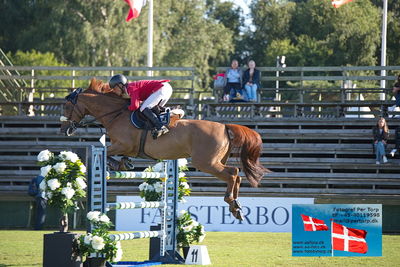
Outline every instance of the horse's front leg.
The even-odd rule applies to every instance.
[[[130,170],[134,169],[134,165],[132,160],[125,156],[123,156],[121,160],[119,161],[113,158],[112,156],[119,155],[124,155],[124,150],[124,146],[123,146],[119,144],[111,144],[107,149],[107,154],[108,166],[109,166],[111,170],[119,171],[123,171]]]

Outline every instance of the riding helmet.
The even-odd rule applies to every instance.
[[[116,75],[115,75],[110,79],[109,84],[110,88],[114,88],[116,85],[121,84],[125,86],[127,83],[127,79],[124,75],[118,74]]]

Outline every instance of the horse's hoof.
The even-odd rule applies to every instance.
[[[236,219],[240,220],[241,221],[245,220],[244,219],[244,216],[242,211],[243,210],[239,209],[234,212],[232,212],[232,213]]]
[[[108,158],[107,159],[107,166],[108,166],[110,170],[114,171],[118,171],[119,169],[119,161],[116,160],[110,157]]]
[[[242,209],[242,207],[238,200],[234,200],[229,203],[229,209],[231,213],[232,211],[232,213],[236,211],[237,210]]]
[[[133,160],[132,160],[127,157],[123,157],[121,160],[122,168],[127,171],[129,170],[133,170],[134,168]]]
[[[125,169],[128,170],[133,170],[134,168],[134,164],[132,163],[126,163],[125,165]]]
[[[240,203],[237,199],[236,199],[232,201],[231,205],[232,205],[234,209],[242,209],[242,207]]]

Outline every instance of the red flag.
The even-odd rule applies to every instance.
[[[304,228],[305,231],[327,231],[328,229],[328,227],[323,220],[316,219],[306,215],[301,214],[302,220],[303,220]]]
[[[345,4],[346,4],[353,1],[354,0],[331,0],[331,2],[333,6],[333,7],[338,8]]]
[[[339,224],[333,222],[332,227],[332,245],[334,250],[348,251],[351,252],[361,253],[365,254],[368,250],[368,246],[365,238],[368,233],[364,230],[349,228],[343,225]]]
[[[129,5],[130,9],[126,20],[128,23],[130,20],[138,17],[141,11],[142,7],[146,4],[146,0],[123,0]]]

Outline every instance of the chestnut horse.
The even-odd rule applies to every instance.
[[[262,139],[258,133],[244,126],[231,124],[223,124],[211,121],[199,120],[179,119],[170,128],[170,132],[153,140],[149,132],[144,147],[144,152],[152,158],[170,160],[181,158],[191,158],[192,165],[196,168],[212,175],[227,183],[227,187],[224,201],[228,203],[233,216],[240,220],[244,220],[240,205],[237,199],[238,197],[241,178],[237,167],[225,165],[232,149],[239,149],[242,169],[252,187],[257,187],[267,169],[260,164],[259,159],[262,149]],[[111,92],[106,93],[108,84],[92,79],[89,88],[82,92],[75,91],[68,96],[64,111],[65,120],[61,126],[61,132],[68,134],[82,120],[85,115],[92,115],[104,126],[112,144],[107,148],[107,156],[113,156],[120,155],[132,157],[138,156],[140,138],[142,130],[135,128],[130,121],[130,112],[127,108],[127,100],[122,98]]]

